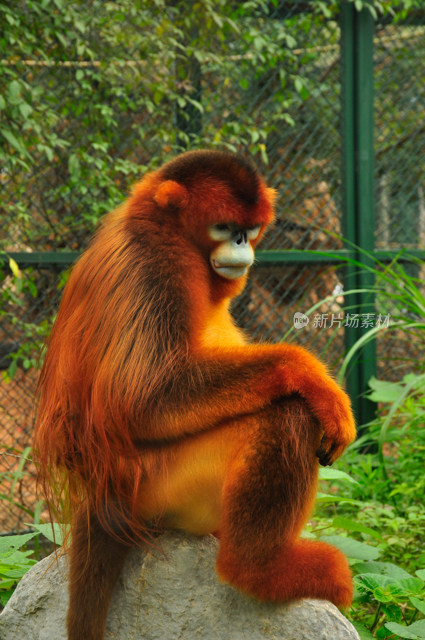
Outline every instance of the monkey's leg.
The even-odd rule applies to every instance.
[[[68,640],[103,640],[105,632],[106,619],[113,590],[122,569],[126,557],[131,547],[123,544],[110,536],[102,527],[95,515],[90,515],[89,523],[87,510],[83,508],[76,516],[76,521],[73,527],[73,534],[70,551],[69,588],[69,605],[67,619]]]
[[[313,506],[317,486],[318,462],[316,455],[321,435],[319,426],[300,397],[294,396],[280,401],[259,414],[257,432],[242,449],[229,468],[224,488],[222,518],[219,531],[220,548],[217,560],[217,571],[222,579],[260,599],[282,601],[304,598],[321,598],[329,600],[338,606],[349,606],[352,596],[352,579],[346,558],[339,550],[327,544],[297,538]]]

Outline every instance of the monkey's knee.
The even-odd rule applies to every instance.
[[[224,487],[220,528],[220,538],[230,554],[242,554],[251,558],[253,563],[262,562],[264,558],[271,557],[277,548],[295,540],[309,516],[314,504],[318,475],[318,461],[315,454],[320,437],[316,422],[303,399],[295,396],[282,399],[267,408],[258,418],[258,428],[240,452],[239,456],[229,468]]]

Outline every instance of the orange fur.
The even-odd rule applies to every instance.
[[[306,597],[328,598],[339,605],[349,605],[352,579],[344,556],[328,545],[296,540],[314,502],[319,457],[323,463],[331,463],[356,436],[348,398],[312,355],[297,345],[250,345],[229,314],[229,301],[243,289],[245,277],[228,281],[213,271],[208,260],[215,243],[207,234],[207,225],[231,222],[244,228],[261,227],[259,238],[273,218],[274,190],[268,189],[251,165],[233,154],[203,151],[186,153],[141,180],[123,206],[108,216],[93,241],[72,271],[50,339],[39,386],[40,392],[34,446],[40,478],[51,506],[72,522],[70,607],[68,614],[68,639],[101,640],[110,596],[129,544],[147,542],[159,527],[181,528],[197,534],[220,531],[220,550],[217,567],[222,578],[260,598],[278,600]],[[97,544],[91,546],[83,534],[85,526]],[[56,492],[65,485],[66,499]]]
[[[161,208],[165,208],[172,205],[180,207],[187,207],[189,197],[186,189],[174,181],[168,180],[160,184],[154,196],[154,199]]]

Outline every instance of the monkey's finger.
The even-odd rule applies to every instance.
[[[339,445],[335,442],[330,442],[325,435],[322,439],[319,449],[316,451],[316,455],[319,459],[319,463],[323,466],[330,466],[335,460],[338,456]]]
[[[319,454],[319,449],[317,453],[318,454],[316,454],[319,460],[319,464],[322,466],[331,466],[333,462],[329,453],[330,452],[320,452]]]
[[[319,460],[319,462],[321,466],[325,466],[329,465],[330,461],[330,456],[329,452],[326,448],[321,445],[317,451],[316,450],[316,455]]]
[[[331,446],[331,443],[326,435],[323,435],[322,439],[321,439],[319,447],[316,452],[316,456],[319,457],[327,454]]]

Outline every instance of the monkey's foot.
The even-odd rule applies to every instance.
[[[347,607],[351,605],[353,591],[351,574],[346,557],[337,549],[323,542],[301,540],[287,546],[265,564],[254,563],[243,556],[236,558],[221,548],[217,560],[217,573],[222,580],[261,600],[284,601],[311,598],[328,600],[339,607]]]

